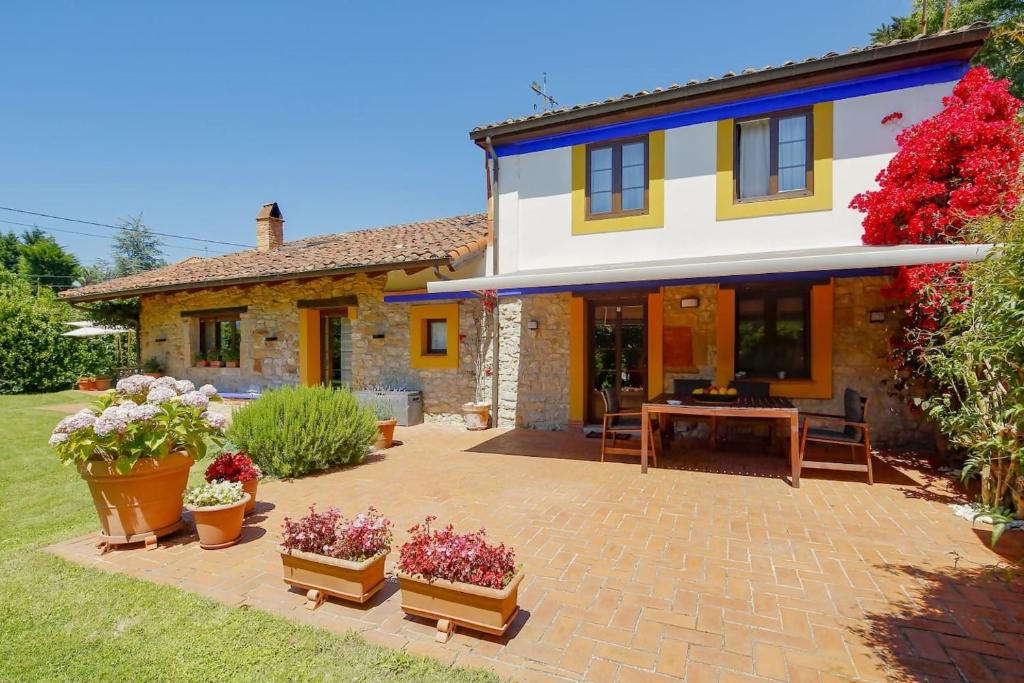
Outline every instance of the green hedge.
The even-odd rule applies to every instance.
[[[230,441],[252,458],[266,474],[284,477],[295,477],[341,465],[361,463],[378,435],[376,419],[372,410],[360,406],[350,391],[319,386],[311,387],[302,386],[271,390],[234,414],[227,435]]]
[[[60,336],[72,329],[66,321],[83,319],[83,315],[57,299],[48,288],[40,288],[35,294],[29,285],[7,273],[0,273],[0,394],[55,391],[71,388],[79,376],[105,373],[114,363],[114,345],[112,337],[74,338]]]

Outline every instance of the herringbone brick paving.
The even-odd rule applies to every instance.
[[[668,681],[1020,680],[1024,655],[1024,584],[986,569],[1006,560],[986,548],[987,538],[951,514],[946,504],[964,496],[912,457],[886,453],[876,458],[877,485],[869,487],[856,476],[833,472],[805,476],[800,489],[791,489],[783,478],[787,466],[780,457],[749,448],[711,453],[691,449],[675,450],[645,477],[633,460],[597,463],[597,443],[572,434],[495,430],[473,433],[440,424],[398,430],[402,444],[358,467],[295,481],[274,481],[260,485],[260,505],[236,548],[202,552],[194,536],[181,535],[157,551],[121,550],[97,558],[89,536],[56,545],[52,551],[80,563],[194,591],[231,604],[245,604],[333,630],[355,629],[372,641],[462,665],[488,667],[515,680]],[[460,632],[445,646],[433,642],[433,623],[403,616],[393,581],[366,607],[332,601],[314,612],[304,610],[302,594],[283,585],[276,547],[282,517],[301,515],[312,502],[353,513],[373,503],[397,522],[399,544],[406,528],[431,513],[465,530],[486,527],[491,537],[514,545],[527,573],[520,592],[522,612],[506,638]],[[1015,532],[999,544],[1010,562],[1024,554]]]

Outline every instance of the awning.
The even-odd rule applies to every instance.
[[[699,257],[657,261],[598,265],[568,268],[525,270],[498,275],[427,283],[430,294],[454,293],[487,289],[513,294],[506,290],[563,289],[592,285],[635,283],[640,284],[669,284],[749,277],[770,276],[775,279],[788,274],[795,277],[817,274],[840,277],[861,275],[891,267],[930,264],[981,261],[992,248],[991,244],[966,245],[924,245],[868,246],[862,245]]]

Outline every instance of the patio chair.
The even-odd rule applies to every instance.
[[[622,412],[616,391],[609,389],[602,389],[601,394],[605,407],[601,440],[601,461],[604,462],[606,454],[617,454],[641,456],[642,452],[641,440],[642,430],[642,412]],[[656,418],[652,416],[648,424],[648,437],[651,461],[657,467],[657,456],[659,445],[660,431],[657,426]],[[615,445],[620,437],[630,438],[635,434],[638,438],[636,447],[624,447]],[[608,445],[609,436],[611,441]]]
[[[869,486],[873,484],[873,477],[869,427],[866,421],[866,410],[868,399],[852,389],[847,388],[844,393],[844,416],[810,413],[801,414],[804,419],[800,445],[801,470],[806,468],[866,472]],[[836,445],[848,445],[851,449],[851,459],[855,461],[859,450],[863,455],[863,463],[853,462],[849,463],[805,460],[806,446],[808,441]],[[812,427],[811,422],[818,422],[828,426]]]
[[[675,432],[675,424],[682,423],[696,426],[699,423],[707,423],[712,440],[716,427],[716,416],[690,416],[666,415],[666,431],[670,440]],[[705,389],[711,386],[711,379],[680,379],[673,379],[673,394],[677,396],[691,396],[694,389]]]

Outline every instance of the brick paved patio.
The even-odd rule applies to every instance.
[[[876,486],[868,487],[858,476],[832,472],[806,475],[799,490],[788,487],[783,458],[758,452],[677,450],[644,477],[633,459],[600,464],[597,441],[566,434],[521,431],[472,433],[439,424],[397,430],[404,443],[358,467],[296,481],[274,481],[260,486],[260,505],[236,548],[202,552],[194,536],[179,535],[157,551],[123,550],[96,557],[90,536],[54,545],[53,552],[80,563],[194,591],[231,604],[245,604],[333,630],[355,629],[372,641],[464,665],[489,667],[516,680],[829,680],[1019,680],[1024,652],[1024,586],[987,575],[985,568],[1004,559],[986,549],[985,539],[945,507],[961,497],[945,479],[927,474],[912,457],[886,453],[876,460]],[[283,585],[275,546],[282,517],[300,515],[312,501],[353,513],[373,503],[396,521],[400,543],[406,528],[430,513],[467,531],[484,525],[493,538],[515,545],[527,575],[520,592],[521,615],[505,639],[460,632],[445,646],[433,642],[434,624],[403,616],[393,580],[367,607],[354,607],[333,600],[313,613],[303,608],[304,595]],[[1010,533],[999,548],[1012,561],[1022,556],[1021,534]]]

